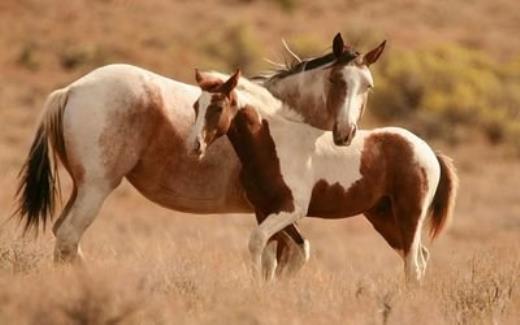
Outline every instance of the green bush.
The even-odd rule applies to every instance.
[[[237,68],[241,68],[246,74],[255,71],[262,55],[260,47],[254,35],[254,30],[248,25],[239,23],[228,27],[221,31],[216,32],[212,35],[207,36],[208,41],[202,45],[202,53],[205,53],[205,62],[207,66],[216,69],[225,68],[231,71]]]
[[[59,51],[58,56],[59,62],[61,67],[66,70],[74,70],[86,66],[96,67],[102,65],[104,65],[111,62],[112,53],[104,47],[90,44],[75,44],[73,45],[65,45],[64,48]]]
[[[520,58],[509,62],[500,61],[480,51],[467,49],[454,45],[444,45],[432,49],[414,50],[393,50],[390,57],[374,66],[376,88],[371,98],[370,111],[385,121],[403,121],[413,125],[415,130],[427,136],[459,141],[473,133],[465,131],[481,130],[492,143],[506,142],[515,143],[519,142],[520,128]]]

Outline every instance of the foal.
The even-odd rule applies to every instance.
[[[260,270],[262,252],[273,235],[307,215],[322,218],[342,218],[364,213],[376,229],[384,236],[386,241],[404,258],[405,274],[408,280],[419,281],[424,274],[428,257],[427,249],[421,245],[421,230],[425,218],[431,215],[431,234],[434,238],[443,228],[451,214],[456,193],[457,179],[451,162],[447,157],[435,154],[425,142],[406,130],[398,128],[382,128],[369,131],[359,131],[348,148],[335,145],[330,133],[321,131],[300,122],[292,121],[272,107],[263,107],[259,101],[252,100],[257,86],[242,79],[239,85],[239,70],[225,82],[214,78],[196,75],[202,94],[194,105],[196,121],[192,131],[197,138],[193,150],[202,155],[206,147],[219,137],[227,135],[242,165],[240,178],[249,200],[264,221],[253,231],[249,243],[255,274]]]

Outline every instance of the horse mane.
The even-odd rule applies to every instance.
[[[273,96],[264,86],[254,81],[244,77],[240,77],[236,90],[238,91],[239,97],[239,101],[241,100],[267,114],[272,114],[280,110],[283,105],[281,101]],[[215,71],[207,71],[206,74],[212,77],[220,79],[224,81],[228,79],[230,75]]]
[[[239,102],[243,103],[238,105],[247,104],[252,107],[263,117],[269,116],[272,118],[280,118],[303,124],[304,119],[299,113],[291,109],[276,97],[266,88],[262,84],[250,79],[244,77],[240,77],[238,84],[236,88]],[[204,72],[214,78],[220,79],[224,81],[228,79],[230,75],[215,71]]]
[[[268,60],[266,61],[272,64],[274,68],[265,73],[252,77],[251,80],[260,81],[260,82],[270,80],[280,79],[302,72],[307,71],[334,64],[347,64],[358,57],[360,53],[352,47],[346,46],[340,58],[337,58],[332,51],[321,56],[302,59],[291,50],[285,42],[283,42],[286,49],[291,56],[291,60],[287,60],[283,63],[278,63]]]

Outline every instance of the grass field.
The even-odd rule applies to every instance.
[[[520,41],[511,38],[520,31],[520,7],[515,0],[479,0],[472,3],[448,1],[316,1],[308,4],[301,1],[143,1],[123,0],[69,1],[66,6],[57,0],[7,0],[0,3],[0,275],[0,324],[303,324],[516,324],[520,322],[520,161],[500,146],[494,146],[479,136],[454,145],[440,140],[430,140],[431,145],[453,157],[462,180],[453,223],[430,247],[431,259],[423,287],[407,289],[403,284],[402,261],[361,216],[342,221],[303,220],[300,227],[311,243],[311,260],[295,278],[260,286],[250,279],[247,241],[254,224],[253,215],[190,215],[162,209],[144,199],[126,182],[109,197],[95,222],[85,235],[81,245],[89,263],[83,268],[55,267],[52,262],[53,239],[49,229],[37,239],[22,236],[16,222],[6,221],[12,211],[17,173],[26,155],[45,96],[53,89],[66,84],[98,65],[119,61],[136,64],[191,83],[194,66],[228,70],[233,64],[244,65],[251,74],[266,67],[261,56],[275,58],[280,52],[279,39],[283,36],[294,42],[302,52],[322,47],[339,29],[352,38],[390,38],[392,46],[385,55],[392,56],[392,49],[414,49],[430,43],[449,41],[490,54],[499,61],[520,55]],[[230,40],[240,49],[241,56],[222,44]],[[379,125],[383,122],[371,116],[364,125]]]

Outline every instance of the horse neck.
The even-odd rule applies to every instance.
[[[257,174],[266,172],[264,165],[277,160],[276,155],[275,145],[269,130],[268,123],[260,117],[259,113],[252,106],[248,105],[243,108],[239,109],[233,118],[229,129],[227,135],[242,165],[243,170],[247,173],[253,173]]]
[[[264,84],[271,94],[280,100],[288,110],[300,115],[302,119],[305,123],[322,130],[332,130],[334,123],[333,117],[329,115],[327,108],[326,79],[325,70],[321,69],[317,69],[298,73],[286,77],[267,80]]]

